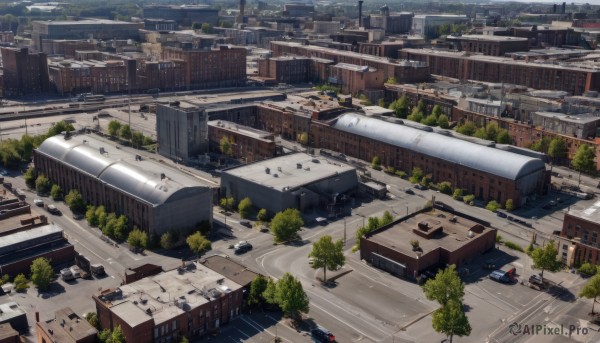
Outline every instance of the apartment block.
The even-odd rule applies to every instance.
[[[512,52],[522,52],[529,51],[529,42],[527,38],[483,35],[469,35],[455,36],[449,35],[446,39],[453,44],[455,49],[459,51],[473,52],[491,56],[503,56],[507,53]]]
[[[7,97],[12,97],[33,94],[38,94],[48,91],[49,85],[47,57],[45,53],[31,53],[28,48],[11,48],[1,47],[0,51],[2,58],[2,63],[3,77],[2,81],[3,95]]]
[[[291,107],[289,102],[266,102],[258,106],[257,119],[258,129],[272,133],[276,135],[281,135],[284,139],[297,140],[300,134],[310,133],[311,113],[300,109]]]
[[[90,92],[100,94],[124,92],[128,91],[128,75],[126,62],[122,60],[115,60],[99,61],[91,60],[85,61],[63,60],[56,62],[51,62],[49,66],[49,77],[52,88],[62,95],[72,95],[83,92]]]
[[[275,157],[276,153],[276,147],[274,135],[268,132],[241,125],[231,122],[219,120],[208,121],[208,138],[210,150],[217,153],[222,153],[220,143],[223,138],[227,138],[231,145],[231,157],[242,159],[247,163],[249,163]]]
[[[281,56],[272,58],[264,59],[258,61],[258,75],[261,77],[274,79],[277,83],[303,83],[312,82],[317,83],[324,82],[328,79],[329,73],[329,67],[334,64],[334,61],[316,58],[311,58],[300,56]]]
[[[97,48],[97,44],[93,41],[83,40],[57,40],[47,39],[42,42],[42,47],[41,51],[45,53],[50,56],[58,55],[68,59],[69,58],[76,58],[76,51],[85,51],[94,50]]]
[[[137,82],[136,83],[139,90],[148,89],[159,89],[162,91],[177,91],[186,89],[186,82],[185,75],[186,65],[182,60],[162,61],[152,61],[142,60],[138,62],[138,67],[136,73]]]
[[[362,93],[367,90],[378,89],[382,88],[385,81],[383,75],[383,71],[365,66],[356,65],[344,63],[339,63],[330,67],[330,75],[329,82],[333,84],[338,85],[343,93],[357,94]]]
[[[386,34],[405,34],[411,31],[414,13],[410,12],[390,13],[388,5],[385,5],[380,8],[380,14],[371,14],[364,18],[363,19],[363,26],[367,28],[378,28],[384,30]]]

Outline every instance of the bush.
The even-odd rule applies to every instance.
[[[514,209],[514,204],[512,199],[507,199],[505,205],[505,209],[510,212],[511,211]]]
[[[463,200],[466,204],[473,205],[473,202],[475,198],[475,196],[471,194],[463,196]]]
[[[398,169],[395,173],[395,175],[401,177],[399,178],[405,179],[407,177],[407,173],[403,171],[399,170]]]
[[[497,234],[496,237],[496,243],[501,244],[503,243],[503,237],[499,234]]]
[[[505,246],[509,248],[510,249],[522,252],[524,252],[523,248],[519,245],[513,242],[507,241],[506,243],[505,241]]]
[[[450,182],[446,181],[445,181],[438,184],[438,188],[440,192],[446,194],[450,195],[452,192],[452,186]]]
[[[463,194],[463,190],[458,188],[456,189],[455,189],[452,195],[453,199],[458,200],[462,199]]]
[[[62,199],[63,195],[62,190],[60,186],[56,184],[53,184],[51,188],[50,195],[53,200],[58,200]]]
[[[380,169],[381,161],[379,157],[380,156],[375,156],[372,158],[372,162],[371,165],[373,169],[377,169],[378,170]]]
[[[261,222],[267,222],[270,220],[269,215],[266,209],[262,208],[263,209],[260,209],[257,215],[257,220]]]
[[[597,267],[589,263],[584,263],[579,267],[578,272],[581,273],[591,276],[595,275],[597,272]]]
[[[166,232],[162,234],[160,240],[160,245],[162,249],[168,250],[172,249],[174,244],[173,245],[173,240],[171,235],[170,232]]]
[[[14,284],[14,290],[17,292],[21,292],[26,291],[29,287],[28,283],[29,281],[25,276],[25,275],[21,273],[16,276],[13,282]]]
[[[253,205],[251,199],[248,197],[246,197],[240,201],[238,205],[238,212],[240,213],[240,217],[244,219],[245,219],[249,218],[252,213],[253,209]]]
[[[494,200],[492,200],[486,205],[486,209],[491,211],[494,212],[498,212],[496,211],[502,208],[501,204],[500,204]]]
[[[420,182],[423,177],[423,172],[421,168],[420,168],[417,167],[413,168],[411,177],[409,179],[412,184],[416,184]]]
[[[531,254],[535,249],[532,243],[530,243],[527,248],[526,250],[526,254],[530,256]]]
[[[394,174],[396,171],[394,167],[390,166],[386,168],[385,172],[389,174]]]

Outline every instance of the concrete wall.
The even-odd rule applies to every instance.
[[[180,199],[174,199],[154,208],[154,218],[153,234],[160,235],[172,229],[178,230],[182,230],[195,227],[197,223],[204,221],[212,222],[212,199],[213,193],[211,188],[197,188],[179,191],[187,194],[181,194]]]

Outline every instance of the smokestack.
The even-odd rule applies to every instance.
[[[359,0],[358,2],[359,18],[359,27],[362,27],[362,5],[364,1],[363,0]]]
[[[245,11],[245,6],[246,0],[240,0],[239,9],[239,14],[236,21],[237,21],[238,24],[243,24],[244,13]]]
[[[35,317],[36,323],[40,321],[39,313],[37,310],[35,313]]]

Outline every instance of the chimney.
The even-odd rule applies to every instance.
[[[359,16],[358,18],[359,28],[362,27],[362,5],[364,1],[363,0],[359,0],[358,3]]]
[[[37,310],[35,313],[35,318],[36,322],[39,322],[40,321],[39,317],[39,313]]]
[[[245,11],[245,6],[246,0],[240,0],[239,7],[239,13],[236,21],[237,21],[238,24],[243,24],[244,13]]]

